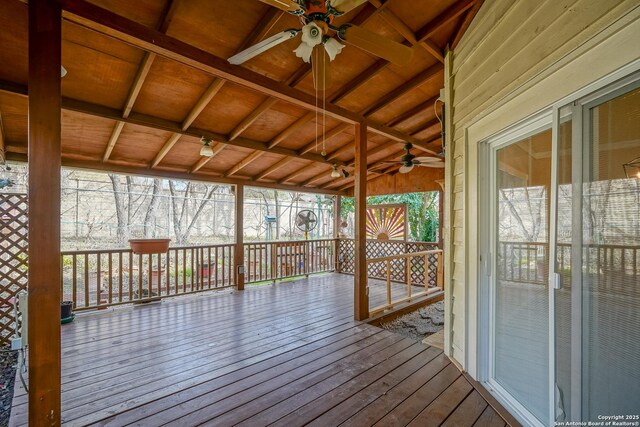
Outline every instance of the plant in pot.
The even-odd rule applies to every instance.
[[[61,323],[67,323],[72,322],[75,316],[72,311],[73,303],[72,301],[62,301],[61,304]]]

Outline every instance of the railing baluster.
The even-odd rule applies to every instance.
[[[387,290],[387,304],[391,304],[392,300],[392,296],[391,291],[392,293],[391,284],[391,265],[390,260],[386,260],[386,265],[387,275],[386,273],[387,278],[386,282]]]
[[[85,254],[84,260],[84,264],[85,282],[84,280],[85,290],[84,294],[85,296],[85,307],[89,307],[89,296],[90,292],[89,287],[89,258],[88,254]]]
[[[112,302],[112,273],[113,269],[112,262],[112,254],[110,251],[108,254],[108,272],[109,276],[108,281],[108,303],[111,304]]]
[[[119,271],[118,276],[118,302],[120,303],[122,302],[123,286],[123,253],[121,250],[118,254],[118,267]]]
[[[76,254],[73,254],[72,257],[72,304],[74,310],[77,306],[77,258]]]
[[[97,264],[96,271],[97,271],[96,284],[97,305],[101,305],[101,254],[97,252],[96,256],[97,260]]]

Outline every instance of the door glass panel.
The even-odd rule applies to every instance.
[[[513,397],[541,421],[548,421],[548,351],[549,347],[548,322],[548,260],[550,175],[551,159],[551,130],[545,130],[497,150],[496,171],[497,216],[496,221],[497,242],[496,255],[496,278],[494,291],[493,378]]]
[[[597,415],[608,414],[637,415],[640,404],[640,177],[640,168],[629,167],[629,163],[640,157],[640,88],[589,109],[588,113],[584,149],[582,227],[583,248],[582,259],[582,336],[583,342],[582,367],[582,419],[597,420]]]

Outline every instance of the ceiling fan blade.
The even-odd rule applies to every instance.
[[[258,0],[264,3],[285,11],[288,12],[295,12],[299,10],[304,10],[299,4],[292,0]]]
[[[411,166],[404,165],[400,167],[399,172],[400,173],[404,174],[408,173],[413,169],[413,165]]]
[[[237,65],[241,64],[258,55],[294,37],[298,34],[299,30],[293,29],[289,29],[274,35],[248,48],[229,58],[228,61],[232,64]]]
[[[367,2],[369,0],[331,0],[330,2],[331,6],[340,12],[346,13]]]
[[[441,162],[444,160],[438,157],[417,157],[413,160],[416,160],[420,162],[421,163],[436,163]]]
[[[359,48],[371,54],[387,60],[397,65],[403,66],[409,63],[413,54],[413,50],[407,46],[396,42],[378,34],[351,24],[346,24],[340,27],[339,36],[344,42]]]
[[[330,63],[331,62],[328,54],[325,49],[323,44],[319,44],[314,46],[311,59],[313,76],[314,86],[318,91],[324,91],[331,86]]]
[[[437,162],[435,163],[424,163],[416,164],[416,166],[426,167],[433,168],[445,168],[445,164],[441,162]]]

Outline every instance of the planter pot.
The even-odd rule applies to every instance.
[[[172,239],[133,239],[129,241],[131,249],[135,254],[144,254],[165,253],[168,251],[169,245]]]
[[[61,320],[69,319],[73,316],[72,309],[73,304],[72,301],[63,301],[61,304]]]

